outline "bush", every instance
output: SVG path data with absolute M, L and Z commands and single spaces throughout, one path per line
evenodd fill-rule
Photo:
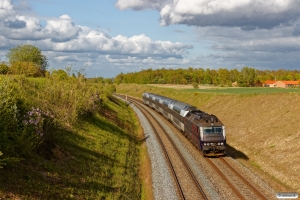
M 193 88 L 198 89 L 199 88 L 198 83 L 194 82 L 192 84 Z
M 24 74 L 25 76 L 38 77 L 42 77 L 43 75 L 42 71 L 39 68 L 35 63 L 31 62 L 27 62 L 17 61 L 18 62 L 14 62 L 9 68 L 8 73 L 10 74 L 19 75 Z
M 24 113 L 24 110 L 20 110 L 18 106 L 22 107 L 22 101 L 16 97 L 13 93 L 13 88 L 11 79 L 7 77 L 2 77 L 0 80 L 0 149 L 6 157 L 7 159 L 11 157 L 22 157 L 28 155 L 36 146 L 39 142 L 39 138 L 32 131 L 29 127 L 23 125 L 22 120 L 22 113 Z
M 55 73 L 46 78 L 30 79 L 29 78 L 23 79 L 19 78 L 15 80 L 16 82 L 17 93 L 22 96 L 30 107 L 39 108 L 43 112 L 53 116 L 57 124 L 63 126 L 72 126 L 77 120 L 81 116 L 89 115 L 97 112 L 100 110 L 102 101 L 101 96 L 112 92 L 111 90 L 107 91 L 103 95 L 102 85 L 98 84 L 94 84 L 86 81 L 84 77 L 75 78 L 71 76 L 66 77 L 63 79 Z
M 5 62 L 1 62 L 0 65 L 0 74 L 7 74 L 8 70 L 9 69 L 7 64 Z
M 77 123 L 79 118 L 88 117 L 100 112 L 103 106 L 103 100 L 110 96 L 116 91 L 116 87 L 112 84 L 103 85 L 89 82 L 82 76 L 77 78 L 68 76 L 63 79 L 56 75 L 50 75 L 46 78 L 28 78 L 24 75 L 14 76 L 0 76 L 0 150 L 3 154 L 3 158 L 0 162 L 0 166 L 5 162 L 15 161 L 14 158 L 25 158 L 36 152 L 41 155 L 50 155 L 46 153 L 51 153 L 51 148 L 55 146 L 54 142 L 59 129 L 69 128 Z

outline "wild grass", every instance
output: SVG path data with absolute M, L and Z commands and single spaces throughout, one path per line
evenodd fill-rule
M 20 128 L 21 132 L 38 137 L 38 141 L 25 140 L 35 147 L 30 149 L 19 149 L 20 152 L 28 151 L 25 157 L 16 153 L 0 150 L 3 154 L 0 158 L 0 181 L 0 199 L 141 199 L 141 181 L 139 177 L 139 161 L 140 145 L 138 131 L 138 124 L 135 116 L 125 103 L 120 102 L 110 95 L 113 90 L 111 85 L 89 83 L 83 79 L 60 80 L 48 78 L 31 79 L 15 76 L 13 77 L 0 77 L 8 80 L 10 95 L 17 100 L 12 103 L 18 107 L 20 123 L 24 120 L 21 118 L 34 108 L 38 108 L 44 112 L 49 112 L 53 117 L 44 121 L 42 126 L 43 136 L 37 135 L 35 124 L 30 129 Z M 18 162 L 7 162 L 8 159 L 19 158 Z M 2 147 L 13 144 L 0 142 Z M 3 130 L 0 130 L 0 136 L 3 137 Z M 8 141 L 11 135 L 7 135 Z M 14 146 L 19 148 L 22 146 Z

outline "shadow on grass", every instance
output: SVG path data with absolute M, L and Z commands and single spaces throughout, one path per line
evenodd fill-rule
M 108 156 L 99 152 L 91 150 L 92 149 L 85 148 L 79 145 L 81 143 L 87 142 L 87 139 L 77 133 L 71 132 L 73 131 L 68 131 L 65 130 L 60 133 L 63 134 L 62 138 L 58 139 L 56 143 L 60 146 L 63 146 L 71 155 L 76 154 L 77 158 L 76 159 L 78 160 L 89 161 L 93 162 L 100 159 L 102 162 L 109 163 L 117 162 L 116 160 L 112 159 Z
M 116 160 L 109 152 L 105 154 L 100 151 L 101 147 L 97 150 L 93 150 L 93 145 L 99 141 L 102 136 L 94 135 L 95 139 L 84 136 L 82 134 L 89 135 L 88 128 L 85 127 L 84 133 L 80 134 L 67 129 L 58 130 L 54 138 L 55 144 L 50 151 L 56 151 L 53 155 L 52 159 L 44 159 L 40 157 L 35 157 L 30 160 L 27 160 L 15 166 L 0 169 L 0 198 L 9 199 L 14 199 L 17 195 L 23 199 L 106 199 L 116 195 L 121 195 L 119 191 L 126 190 L 123 186 L 119 188 L 115 186 L 116 177 L 114 174 L 114 169 L 127 167 L 120 165 L 120 161 Z M 112 124 L 99 117 L 92 117 L 89 119 L 85 119 L 85 125 L 90 126 L 97 127 L 96 131 L 106 131 L 120 138 L 125 138 L 135 143 L 138 141 L 115 124 Z M 117 177 L 117 179 L 121 181 L 122 177 Z M 114 149 L 109 150 L 114 152 Z M 4 196 L 1 194 L 7 194 Z M 87 145 L 82 145 L 84 143 Z
M 248 160 L 250 159 L 242 152 L 238 150 L 237 150 L 233 147 L 228 144 L 225 145 L 227 145 L 226 148 L 226 155 L 231 157 L 235 159 L 239 159 Z
M 123 103 L 118 99 L 113 96 L 109 96 L 108 99 L 112 102 L 119 106 L 124 106 L 124 103 Z
M 122 126 L 125 124 L 121 124 L 121 125 L 114 121 L 117 124 L 113 124 L 103 119 L 95 117 L 88 119 L 84 119 L 85 122 L 91 123 L 95 126 L 96 126 L 102 130 L 109 132 L 120 138 L 123 138 L 128 139 L 128 140 L 137 144 L 139 141 L 135 136 L 130 134 L 131 133 L 126 132 Z

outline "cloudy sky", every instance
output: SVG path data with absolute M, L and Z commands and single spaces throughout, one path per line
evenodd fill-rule
M 150 0 L 0 0 L 0 61 L 6 61 L 6 55 L 11 48 L 21 44 L 31 44 L 37 46 L 48 58 L 50 65 L 49 69 L 64 69 L 69 65 L 75 70 L 85 69 L 86 77 L 113 77 L 121 73 L 135 72 L 144 69 L 173 68 L 209 68 L 214 69 L 225 68 L 230 69 L 235 68 L 240 69 L 245 66 L 261 69 L 300 69 L 300 0 Z

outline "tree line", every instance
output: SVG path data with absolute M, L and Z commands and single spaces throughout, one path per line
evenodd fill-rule
M 275 70 L 259 70 L 254 68 L 248 67 L 244 67 L 240 70 L 236 69 L 231 69 L 221 68 L 217 70 L 214 69 L 192 68 L 191 67 L 187 69 L 178 68 L 180 69 L 165 69 L 165 68 L 153 70 L 154 69 L 149 69 L 143 70 L 139 72 L 134 72 L 125 74 L 121 73 L 115 77 L 115 83 L 126 83 L 149 84 L 205 84 L 225 86 L 232 86 L 232 83 L 236 82 L 238 86 L 243 87 L 257 86 L 261 86 L 266 80 L 288 80 L 292 81 L 296 80 L 300 80 L 300 70 L 287 70 L 283 69 Z

